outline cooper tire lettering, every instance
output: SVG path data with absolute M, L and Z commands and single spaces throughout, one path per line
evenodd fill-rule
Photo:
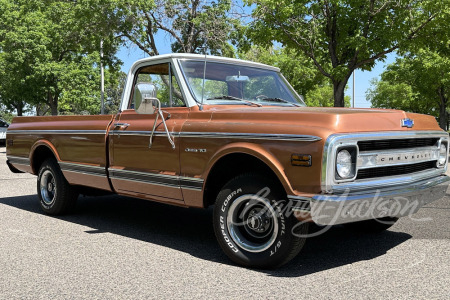
M 248 173 L 236 177 L 228 182 L 217 196 L 213 220 L 215 233 L 220 246 L 230 259 L 239 264 L 244 266 L 262 268 L 271 268 L 279 266 L 291 260 L 300 250 L 304 246 L 305 239 L 289 234 L 298 222 L 292 214 L 285 214 L 282 206 L 285 202 L 286 196 L 280 186 L 275 184 L 265 176 L 252 173 Z M 307 230 L 308 223 L 300 225 L 302 231 Z

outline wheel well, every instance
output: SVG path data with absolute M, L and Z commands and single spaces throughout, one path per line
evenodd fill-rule
M 205 208 L 215 203 L 218 194 L 224 185 L 233 178 L 241 174 L 253 172 L 266 176 L 276 184 L 278 184 L 284 190 L 280 181 L 276 175 L 269 166 L 259 159 L 251 155 L 242 153 L 234 153 L 232 154 L 228 154 L 217 161 L 209 173 L 206 182 L 203 203 Z
M 33 153 L 32 158 L 32 169 L 35 174 L 38 174 L 39 170 L 40 167 L 45 160 L 51 157 L 55 158 L 56 159 L 54 154 L 48 147 L 44 146 L 38 146 Z

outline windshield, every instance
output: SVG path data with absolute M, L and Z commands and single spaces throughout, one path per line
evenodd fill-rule
M 288 106 L 305 106 L 304 102 L 292 89 L 278 72 L 270 70 L 234 64 L 220 63 L 207 61 L 205 66 L 205 61 L 182 60 L 180 63 L 187 83 L 196 101 L 206 104 L 246 104 Z M 205 73 L 205 81 L 203 86 L 203 77 Z

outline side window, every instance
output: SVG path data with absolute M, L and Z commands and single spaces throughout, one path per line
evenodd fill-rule
M 140 69 L 135 79 L 135 84 L 144 82 L 151 83 L 156 86 L 157 90 L 157 97 L 160 101 L 162 107 L 182 107 L 186 106 L 180 90 L 179 85 L 173 73 L 169 63 L 147 66 Z M 134 95 L 129 104 L 129 108 L 134 108 Z

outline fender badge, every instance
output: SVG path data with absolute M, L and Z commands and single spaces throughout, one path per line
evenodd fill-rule
M 205 153 L 208 151 L 205 149 L 200 149 L 190 148 L 186 148 L 185 151 L 188 152 L 201 153 Z
M 414 125 L 414 120 L 407 118 L 401 120 L 401 126 L 403 127 L 412 128 Z

